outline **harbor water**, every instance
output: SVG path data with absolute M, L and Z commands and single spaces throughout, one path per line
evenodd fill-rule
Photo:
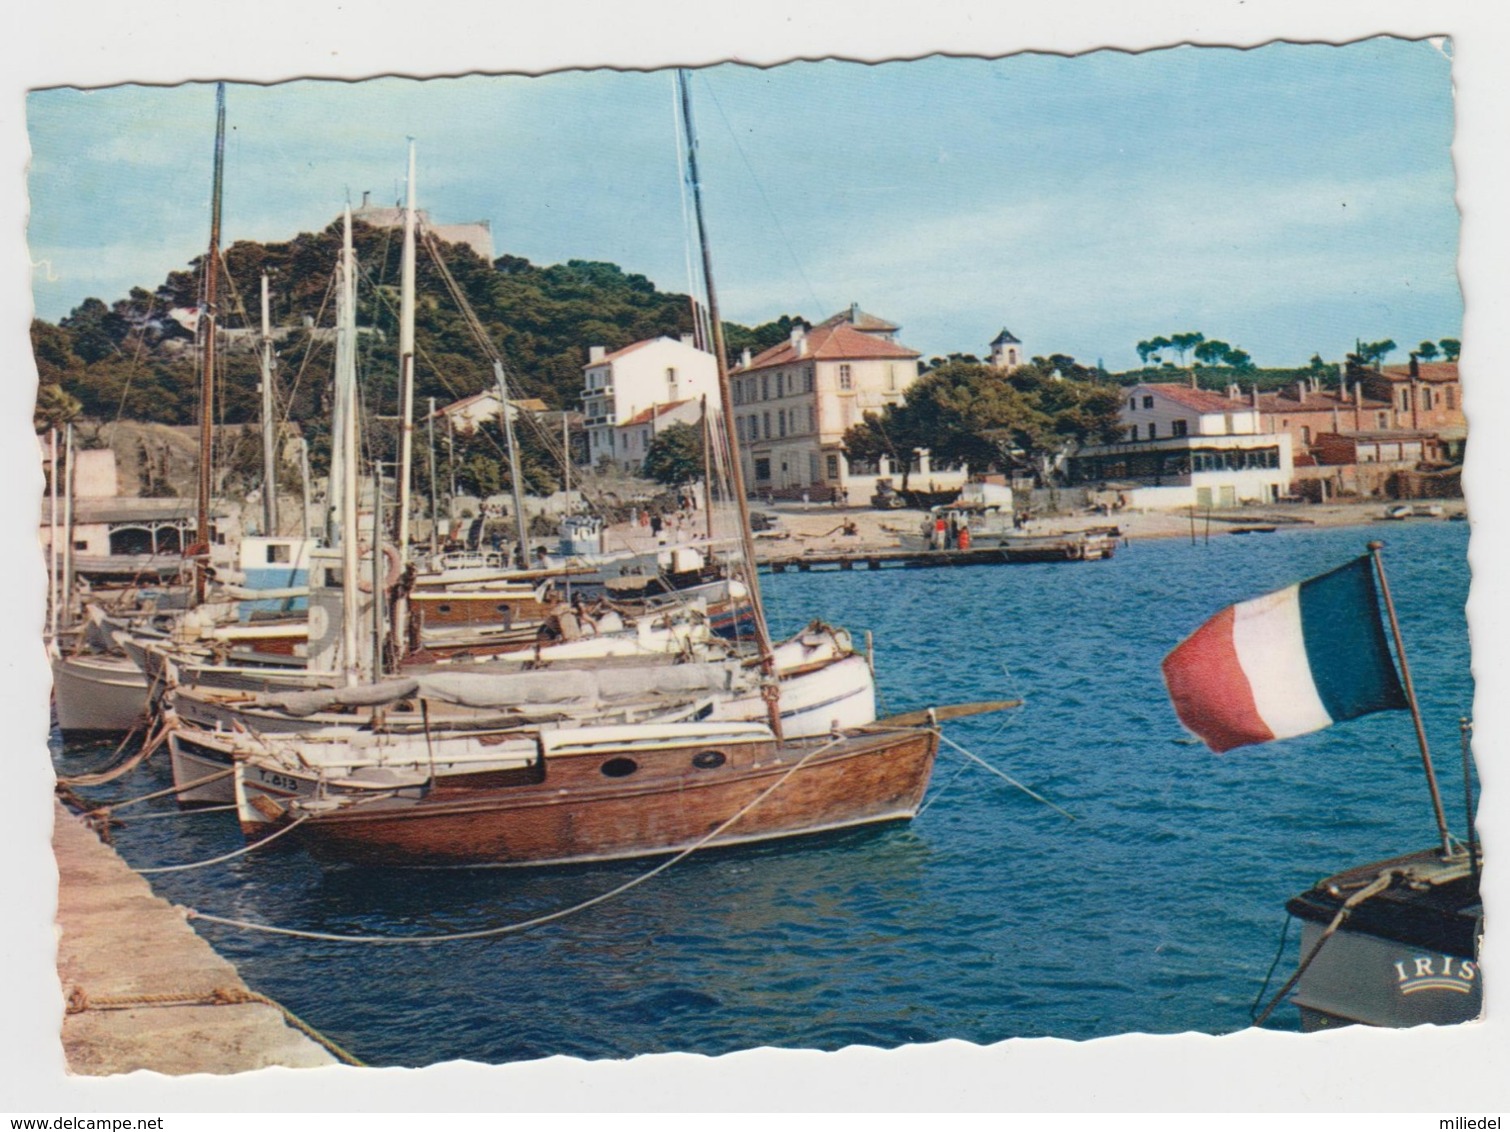
M 1075 815 L 1072 821 L 944 747 L 923 812 L 910 824 L 693 856 L 622 895 L 523 933 L 423 946 L 317 941 L 196 924 L 247 981 L 372 1065 L 420 1066 L 459 1058 L 494 1064 L 559 1055 L 607 1059 L 669 1050 L 713 1054 L 763 1046 L 831 1050 L 857 1043 L 883 1047 L 956 1038 L 984 1044 L 1014 1037 L 1091 1038 L 1125 1033 L 1230 1032 L 1245 1028 L 1281 939 L 1287 899 L 1329 872 L 1434 844 L 1437 836 L 1409 715 L 1386 712 L 1308 736 L 1216 756 L 1184 734 L 1164 693 L 1159 662 L 1176 643 L 1221 607 L 1334 568 L 1379 538 L 1454 833 L 1465 834 L 1457 720 L 1472 710 L 1466 617 L 1468 523 L 1435 522 L 1136 543 L 1097 563 L 782 574 L 763 583 L 775 630 L 788 634 L 815 617 L 874 635 L 876 672 L 886 711 L 1021 696 L 1022 709 L 946 724 L 946 736 Z M 318 933 L 394 937 L 470 932 L 533 918 L 604 894 L 648 869 L 643 861 L 564 869 L 373 870 L 324 868 L 280 843 L 212 867 L 149 877 L 165 899 L 220 916 Z M 123 810 L 113 841 L 128 863 L 144 868 L 212 859 L 242 844 L 230 813 L 178 814 L 156 802 Z M 168 784 L 166 759 L 158 758 L 119 783 L 83 793 L 102 800 L 133 798 Z M 71 748 L 57 757 L 61 774 L 85 770 L 109 757 L 109 746 Z M 1270 991 L 1294 968 L 1298 931 L 1290 930 Z M 1269 1026 L 1299 1029 L 1294 1007 L 1280 1007 Z

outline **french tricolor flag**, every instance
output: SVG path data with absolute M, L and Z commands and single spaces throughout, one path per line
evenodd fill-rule
M 1371 558 L 1363 557 L 1330 573 L 1224 609 L 1175 648 L 1162 662 L 1165 681 L 1179 719 L 1215 752 L 1304 734 L 1372 712 L 1408 707 L 1381 623 Z

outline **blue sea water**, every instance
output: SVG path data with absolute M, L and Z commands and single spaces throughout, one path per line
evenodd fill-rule
M 1219 608 L 1342 564 L 1379 536 L 1454 831 L 1464 833 L 1458 719 L 1470 712 L 1467 524 L 1431 523 L 1135 543 L 1104 563 L 776 575 L 763 585 L 776 630 L 790 633 L 815 616 L 873 635 L 885 709 L 1021 696 L 1022 710 L 947 724 L 947 736 L 1075 815 L 1071 821 L 944 748 L 923 813 L 910 824 L 692 857 L 620 897 L 521 934 L 423 947 L 317 942 L 196 925 L 254 989 L 267 993 L 370 1064 L 415 1066 L 462 1058 L 492 1064 L 561 1054 L 595 1059 L 674 1050 L 711 1054 L 763 1046 L 829 1050 L 856 1043 L 885 1047 L 957 1037 L 978 1043 L 1037 1036 L 1083 1039 L 1124 1033 L 1229 1032 L 1245 1028 L 1285 926 L 1284 901 L 1329 872 L 1434 844 L 1437 834 L 1408 715 L 1385 712 L 1301 738 L 1216 756 L 1184 735 L 1165 696 L 1158 665 L 1167 650 Z M 470 931 L 527 919 L 601 894 L 644 871 L 640 863 L 548 870 L 391 871 L 320 868 L 298 849 L 275 846 L 210 868 L 150 878 L 163 898 L 218 915 L 325 933 L 396 936 Z M 160 811 L 114 830 L 119 853 L 138 868 L 208 859 L 241 845 L 229 814 Z M 94 796 L 128 798 L 167 783 L 160 762 Z M 109 749 L 85 748 L 58 757 L 62 774 L 99 762 Z M 1298 1029 L 1294 1008 L 1280 1007 L 1269 1026 Z M 1292 930 L 1274 983 L 1296 963 Z

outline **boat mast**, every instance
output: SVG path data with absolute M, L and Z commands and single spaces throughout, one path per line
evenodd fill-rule
M 55 646 L 59 627 L 59 546 L 58 469 L 58 430 L 54 426 L 50 431 L 49 477 L 50 515 L 49 560 L 49 639 Z
M 1396 613 L 1385 574 L 1380 553 L 1384 543 L 1372 540 L 1367 545 L 1378 578 L 1400 665 L 1404 689 L 1414 724 L 1440 837 L 1444 859 L 1453 856 L 1452 844 L 1422 718 L 1414 689 Z
M 397 539 L 401 565 L 407 563 L 409 554 L 410 502 L 412 466 L 415 334 L 416 218 L 415 199 L 416 171 L 415 142 L 409 143 L 408 174 L 404 215 L 401 272 L 401 294 L 399 346 L 401 404 L 400 411 L 401 442 L 398 487 Z
M 438 523 L 435 444 L 434 423 L 436 410 L 435 397 L 429 397 L 428 402 L 427 430 L 428 434 L 428 452 L 430 539 L 430 548 L 432 556 L 438 555 Z
M 686 143 L 687 171 L 690 180 L 706 290 L 708 314 L 719 387 L 721 422 L 726 445 L 730 453 L 730 486 L 737 510 L 740 540 L 747 571 L 748 590 L 754 616 L 762 669 L 766 679 L 765 694 L 772 728 L 778 738 L 782 737 L 778 699 L 779 692 L 773 646 L 765 616 L 755 566 L 755 550 L 742 467 L 736 438 L 733 433 L 733 403 L 722 324 L 717 301 L 697 163 L 697 141 L 692 111 L 689 72 L 679 68 L 677 75 Z
M 213 380 L 215 356 L 216 314 L 225 134 L 225 86 L 224 82 L 216 84 L 216 128 L 213 168 L 211 234 L 205 268 L 204 307 L 200 321 L 204 334 L 201 377 L 200 404 L 201 417 L 196 541 L 204 547 L 207 562 L 210 540 L 210 505 L 212 469 L 213 403 Z M 205 596 L 206 563 L 201 562 L 195 570 L 195 601 L 202 604 Z
M 506 440 L 510 467 L 510 475 L 516 520 L 519 569 L 528 568 L 528 538 L 523 496 L 518 449 L 508 395 L 508 385 L 505 370 L 501 359 L 495 356 L 493 360 L 493 367 L 501 401 L 500 411 Z
M 262 327 L 261 374 L 261 393 L 262 437 L 264 470 L 262 507 L 264 535 L 270 536 L 278 534 L 276 456 L 276 440 L 277 422 L 274 415 L 273 386 L 273 343 L 270 324 L 269 275 L 264 271 L 261 276 L 261 323 Z
M 74 426 L 69 421 L 65 429 L 64 499 L 62 575 L 60 586 L 60 597 L 62 605 L 62 617 L 64 628 L 70 623 L 74 582 L 73 558 L 74 554 L 74 511 L 75 471 Z
M 343 601 L 343 673 L 348 686 L 359 683 L 358 640 L 359 603 L 358 588 L 359 557 L 357 519 L 357 440 L 355 392 L 356 315 L 355 306 L 356 293 L 355 264 L 349 204 L 344 213 L 343 242 L 340 272 L 336 381 L 336 399 L 341 421 L 340 434 L 333 436 L 333 449 L 339 448 L 341 455 L 340 503 L 339 508 Z
M 402 243 L 399 359 L 400 377 L 400 424 L 401 436 L 399 466 L 397 473 L 397 509 L 396 538 L 401 571 L 409 562 L 413 432 L 416 241 L 416 173 L 415 142 L 409 142 L 407 181 Z M 407 635 L 408 604 L 405 598 L 396 602 L 393 612 L 393 632 L 396 640 L 403 641 Z M 374 523 L 374 539 L 381 543 L 381 527 Z M 374 575 L 374 595 L 378 591 Z

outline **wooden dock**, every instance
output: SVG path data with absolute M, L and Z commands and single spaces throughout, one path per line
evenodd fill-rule
M 235 969 L 189 927 L 182 912 L 153 894 L 147 883 L 77 817 L 56 804 L 53 843 L 59 872 L 58 971 L 66 1006 L 60 1033 L 70 1073 L 88 1075 L 111 1075 L 143 1069 L 170 1075 L 197 1073 L 225 1074 L 274 1066 L 311 1067 L 336 1064 L 334 1055 L 286 1023 L 282 1009 L 248 990 Z
M 1050 542 L 1037 538 L 1030 547 L 1008 548 L 991 546 L 961 550 L 910 550 L 900 549 L 810 552 L 802 554 L 764 555 L 756 563 L 760 569 L 779 574 L 791 570 L 805 572 L 824 569 L 853 570 L 858 568 L 874 570 L 891 567 L 914 568 L 1089 561 L 1112 557 L 1117 538 L 1099 536 L 1093 539 L 1070 537 Z

